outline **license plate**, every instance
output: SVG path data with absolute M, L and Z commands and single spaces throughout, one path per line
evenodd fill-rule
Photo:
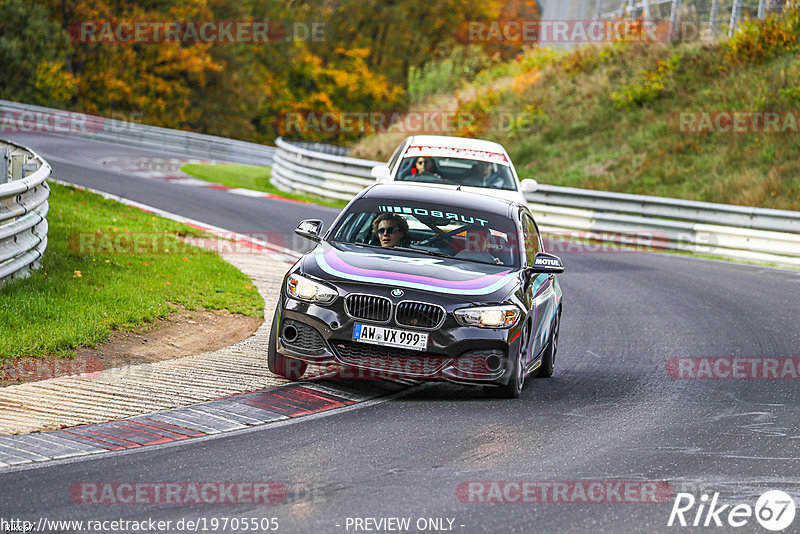
M 422 351 L 426 350 L 428 341 L 428 333 L 415 332 L 362 324 L 357 323 L 354 327 L 353 338 L 354 341 L 379 345 Z

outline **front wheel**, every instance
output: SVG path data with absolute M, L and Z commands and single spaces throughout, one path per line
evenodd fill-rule
M 271 372 L 277 375 L 290 380 L 297 380 L 301 378 L 305 372 L 308 364 L 306 362 L 283 356 L 277 353 L 278 315 L 277 309 L 272 324 L 269 340 L 267 359 L 268 367 Z
M 526 325 L 521 336 L 520 346 L 510 378 L 508 384 L 501 386 L 484 386 L 483 391 L 487 397 L 496 398 L 515 398 L 519 397 L 523 388 L 526 376 L 526 357 L 529 351 L 529 345 L 528 326 Z

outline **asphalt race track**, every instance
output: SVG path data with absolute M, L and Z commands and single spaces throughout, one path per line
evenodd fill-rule
M 210 528 L 224 518 L 277 518 L 279 532 L 419 532 L 450 531 L 467 533 L 536 532 L 766 532 L 753 516 L 739 529 L 726 523 L 732 504 L 753 506 L 766 490 L 783 490 L 800 503 L 800 380 L 785 372 L 780 379 L 677 379 L 673 358 L 800 358 L 800 273 L 667 254 L 562 252 L 567 271 L 561 278 L 565 300 L 558 361 L 553 379 L 529 379 L 519 400 L 487 400 L 478 389 L 435 384 L 414 387 L 393 398 L 225 435 L 0 472 L 0 515 L 3 519 L 150 520 L 172 521 L 201 520 L 200 531 L 244 532 L 244 528 Z M 37 150 L 51 163 L 57 178 L 116 194 L 191 218 L 236 231 L 269 231 L 289 235 L 300 218 L 318 217 L 330 222 L 337 210 L 292 204 L 268 199 L 255 199 L 106 172 L 98 161 L 110 156 L 160 154 L 114 145 L 54 137 L 20 135 L 13 138 Z M 211 482 L 281 482 L 288 492 L 280 504 L 217 503 L 213 504 L 78 504 L 68 491 L 81 483 Z M 690 493 L 699 503 L 684 514 L 688 523 L 694 521 L 702 495 L 718 495 L 723 527 L 703 526 L 704 512 L 696 529 L 667 525 L 678 492 Z M 539 482 L 542 488 L 569 487 L 569 491 L 520 503 L 518 487 L 507 482 Z M 600 502 L 589 502 L 574 490 L 591 486 L 633 488 L 630 493 L 611 491 L 590 494 Z M 355 519 L 410 518 L 410 528 L 401 530 Z M 645 483 L 660 488 L 655 500 L 634 491 Z M 784 532 L 800 532 L 800 516 Z M 494 495 L 494 504 L 473 502 Z
M 325 221 L 327 227 L 333 220 L 339 210 L 328 207 L 266 199 L 257 199 L 232 195 L 222 190 L 192 187 L 149 179 L 141 176 L 116 172 L 103 164 L 105 159 L 150 157 L 155 158 L 176 158 L 187 157 L 180 154 L 161 152 L 109 143 L 82 140 L 74 138 L 37 134 L 1 134 L 5 138 L 32 148 L 48 161 L 53 168 L 53 177 L 62 180 L 101 191 L 236 232 L 261 234 L 267 232 L 274 233 L 275 242 L 281 246 L 302 245 L 303 239 L 294 237 L 294 229 L 302 218 L 317 218 Z

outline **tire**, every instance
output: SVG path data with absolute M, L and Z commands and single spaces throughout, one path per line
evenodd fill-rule
M 557 357 L 559 330 L 560 332 L 560 309 L 555 315 L 553 328 L 550 342 L 543 355 L 541 364 L 536 378 L 549 378 L 553 376 L 554 372 L 554 367 Z
M 483 391 L 485 396 L 492 398 L 503 398 L 510 399 L 519 397 L 523 388 L 526 376 L 525 367 L 523 360 L 530 350 L 530 341 L 528 333 L 529 329 L 527 323 L 523 330 L 522 338 L 515 362 L 514 369 L 507 385 L 499 386 L 484 386 Z
M 269 340 L 267 359 L 268 367 L 271 372 L 277 375 L 290 380 L 299 380 L 305 372 L 308 364 L 303 361 L 283 356 L 277 353 L 277 339 L 278 313 L 276 309 L 272 324 Z

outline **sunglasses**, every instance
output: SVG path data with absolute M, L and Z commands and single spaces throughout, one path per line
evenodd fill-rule
M 392 235 L 393 235 L 395 231 L 400 229 L 397 227 L 390 227 L 386 228 L 378 228 L 376 233 L 381 236 L 385 234 Z
M 424 160 L 418 160 L 416 163 L 416 165 L 424 165 Z

